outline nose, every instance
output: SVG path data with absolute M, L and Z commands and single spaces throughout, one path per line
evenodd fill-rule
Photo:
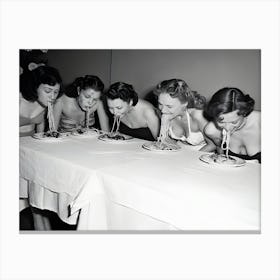
M 50 98 L 53 102 L 56 98 L 57 94 L 53 92 L 52 92 L 50 96 Z
M 163 114 L 164 114 L 168 113 L 168 109 L 167 108 L 163 106 L 164 107 L 160 107 L 162 108 L 160 109 L 162 113 Z
M 113 108 L 115 109 L 112 109 L 112 112 L 115 116 L 117 113 L 117 109 Z
M 228 123 L 226 123 L 225 125 L 224 123 L 224 127 L 227 131 L 231 131 L 233 129 L 233 125 Z

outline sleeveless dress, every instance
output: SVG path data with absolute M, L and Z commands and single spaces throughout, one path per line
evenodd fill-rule
M 186 112 L 187 117 L 187 121 L 188 137 L 184 136 L 184 135 L 180 137 L 176 136 L 173 131 L 171 125 L 169 128 L 169 136 L 174 139 L 177 140 L 179 140 L 183 142 L 186 142 L 191 145 L 195 146 L 202 145 L 206 144 L 203 134 L 201 131 L 196 132 L 192 132 L 191 130 L 190 121 L 190 116 L 188 112 Z
M 128 127 L 128 126 L 121 122 L 120 124 L 119 131 L 121 133 L 131 136 L 135 138 L 143 139 L 144 140 L 153 141 L 155 140 L 149 128 L 148 127 L 132 128 Z
M 35 132 L 35 128 L 36 124 L 42 123 L 44 121 L 45 117 L 45 110 L 44 110 L 41 112 L 36 116 L 32 118 L 28 118 L 24 116 L 22 116 L 19 112 L 19 126 L 20 124 L 19 131 L 19 136 L 21 137 L 28 136 L 32 136 Z M 19 103 L 23 99 L 22 95 L 20 93 L 20 98 Z
M 229 150 L 228 153 L 229 155 L 233 156 L 246 160 L 258 160 L 259 163 L 261 163 L 261 152 L 259 152 L 252 156 L 240 154 L 237 154 Z
M 85 125 L 86 120 L 85 119 L 81 121 L 80 122 L 69 117 L 62 113 L 61 116 L 58 130 L 62 132 L 70 132 L 80 127 L 85 127 L 86 123 Z M 91 127 L 95 124 L 95 120 L 94 113 L 91 113 L 89 119 L 89 127 Z

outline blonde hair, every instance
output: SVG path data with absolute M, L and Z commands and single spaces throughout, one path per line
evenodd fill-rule
M 157 96 L 158 96 L 163 93 L 167 93 L 168 94 L 173 98 L 178 98 L 181 103 L 188 103 L 187 107 L 190 108 L 204 109 L 206 102 L 206 98 L 195 91 L 191 90 L 190 88 L 184 80 L 180 79 L 171 79 L 169 80 L 165 80 L 158 84 L 153 92 Z

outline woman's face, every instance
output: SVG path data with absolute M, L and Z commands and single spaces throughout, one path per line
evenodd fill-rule
M 168 115 L 170 119 L 171 119 L 184 114 L 186 110 L 187 104 L 187 103 L 182 104 L 180 100 L 178 98 L 174 98 L 172 97 L 167 93 L 162 93 L 159 95 L 158 102 L 158 106 L 160 110 L 163 115 Z
M 80 107 L 83 111 L 86 111 L 93 107 L 93 106 L 97 104 L 97 103 L 100 99 L 101 92 L 100 91 L 96 91 L 93 89 L 89 88 L 84 90 L 79 90 L 79 95 L 77 99 Z
M 239 129 L 242 125 L 244 122 L 244 116 L 238 115 L 238 110 L 235 110 L 235 111 L 223 114 L 222 113 L 216 121 L 216 125 L 221 128 L 226 130 L 232 132 Z
M 107 100 L 109 110 L 113 115 L 122 117 L 123 116 L 130 110 L 132 105 L 132 101 L 129 102 L 129 103 L 119 98 L 115 99 L 108 99 L 108 102 Z
M 48 102 L 53 103 L 54 103 L 59 93 L 60 87 L 60 86 L 58 83 L 53 86 L 46 84 L 40 84 L 37 90 L 38 96 L 38 100 L 42 105 L 47 106 L 48 106 Z

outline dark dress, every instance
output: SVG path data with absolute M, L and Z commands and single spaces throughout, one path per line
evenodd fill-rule
M 228 154 L 232 156 L 233 156 L 246 160 L 258 160 L 259 163 L 261 163 L 261 152 L 254 154 L 256 155 L 251 156 L 247 155 L 237 154 L 229 150 Z
M 119 132 L 121 133 L 132 136 L 132 137 L 141 139 L 151 141 L 155 141 L 155 140 L 149 128 L 147 127 L 135 128 L 131 128 L 127 126 L 123 123 L 122 122 L 120 123 Z

